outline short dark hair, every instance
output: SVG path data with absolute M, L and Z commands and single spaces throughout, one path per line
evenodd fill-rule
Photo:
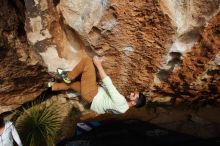
M 140 97 L 136 100 L 136 104 L 135 107 L 138 108 L 139 108 L 145 105 L 146 103 L 146 96 L 142 93 L 140 91 L 139 96 Z
M 5 126 L 5 122 L 3 118 L 1 116 L 0 119 L 0 128 L 4 127 Z

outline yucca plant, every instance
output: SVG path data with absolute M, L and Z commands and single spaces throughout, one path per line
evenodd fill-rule
M 42 105 L 33 104 L 31 108 L 23 108 L 23 111 L 21 115 L 17 120 L 16 122 L 16 126 L 20 135 L 25 146 L 53 146 L 54 144 L 54 138 L 56 134 L 60 128 L 61 124 L 61 115 L 59 106 L 55 104 L 52 104 L 47 107 L 43 107 Z

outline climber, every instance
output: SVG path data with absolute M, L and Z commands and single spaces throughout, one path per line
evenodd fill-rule
M 22 144 L 19 136 L 13 124 L 11 124 L 13 123 L 9 121 L 5 121 L 1 116 L 0 119 L 0 146 L 13 146 L 14 141 L 16 142 L 18 146 L 22 146 Z
M 84 57 L 75 68 L 71 71 L 67 72 L 61 69 L 57 69 L 58 74 L 62 78 L 64 82 L 63 83 L 49 82 L 48 83 L 48 87 L 52 87 L 52 91 L 62 90 L 66 90 L 71 89 L 75 91 L 80 93 L 83 100 L 84 100 L 91 104 L 90 109 L 94 111 L 99 114 L 102 114 L 107 112 L 116 113 L 124 113 L 131 107 L 137 107 L 137 108 L 141 107 L 146 104 L 146 99 L 144 95 L 141 93 L 132 93 L 128 96 L 126 98 L 118 92 L 118 91 L 113 84 L 111 79 L 110 78 L 105 72 L 103 68 L 102 63 L 104 59 L 105 58 L 101 57 L 94 56 L 92 62 L 92 59 L 88 57 Z M 102 86 L 98 86 L 96 80 L 96 78 L 95 65 L 97 68 L 100 76 L 102 80 L 103 84 Z M 73 80 L 81 74 L 81 80 L 79 81 L 75 81 Z

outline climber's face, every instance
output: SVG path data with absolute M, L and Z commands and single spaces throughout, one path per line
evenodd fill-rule
M 127 98 L 129 107 L 132 107 L 136 105 L 137 100 L 139 97 L 139 93 L 132 93 L 134 92 L 130 93 L 129 97 L 128 95 Z
M 139 97 L 139 93 L 132 93 L 134 92 L 130 93 L 131 94 L 127 97 L 130 101 L 134 101 Z

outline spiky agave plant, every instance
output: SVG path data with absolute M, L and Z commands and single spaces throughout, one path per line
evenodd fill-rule
M 21 137 L 24 144 L 24 145 L 31 146 L 53 146 L 54 144 L 54 138 L 56 134 L 60 128 L 61 124 L 61 115 L 59 106 L 55 104 L 51 104 L 50 106 L 46 107 L 40 106 L 36 104 L 35 104 L 30 108 L 24 108 L 24 109 L 20 117 L 17 119 L 16 124 L 19 133 Z

